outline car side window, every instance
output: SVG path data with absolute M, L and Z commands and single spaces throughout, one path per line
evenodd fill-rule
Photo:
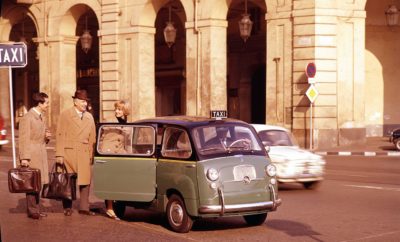
M 111 125 L 103 125 L 99 131 L 97 149 L 100 154 L 109 155 L 140 155 L 144 156 L 153 155 L 155 147 L 154 140 L 155 136 L 155 132 L 153 128 L 144 126 Z
M 189 158 L 192 154 L 192 150 L 190 142 L 189 137 L 186 131 L 182 129 L 170 127 L 167 127 L 164 132 L 164 137 L 161 152 L 162 156 L 168 158 L 172 158 L 185 159 Z

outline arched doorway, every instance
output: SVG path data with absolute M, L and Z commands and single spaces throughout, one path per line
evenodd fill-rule
M 186 66 L 186 34 L 184 24 L 186 21 L 186 16 L 183 7 L 179 0 L 174 0 L 165 5 L 158 13 L 155 23 L 156 30 L 155 39 L 155 68 L 156 102 L 156 116 L 175 115 L 180 115 L 185 114 L 186 106 L 186 78 L 185 74 Z M 175 43 L 168 47 L 164 37 L 164 29 L 169 19 L 173 22 L 174 26 L 177 29 Z
M 241 19 L 246 10 L 246 5 L 244 0 L 242 1 L 233 1 L 229 8 L 227 17 L 228 23 L 227 46 L 228 74 L 227 78 L 228 114 L 231 117 L 240 119 L 249 122 L 265 123 L 265 108 L 266 102 L 265 93 L 266 91 L 265 86 L 266 78 L 265 74 L 266 46 L 266 27 L 265 18 L 266 10 L 265 1 L 257 0 L 247 1 L 247 13 L 250 14 L 250 18 L 253 23 L 250 37 L 245 42 L 241 37 L 238 23 Z M 264 69 L 254 69 L 253 66 L 264 66 Z
M 91 9 L 87 9 L 80 17 L 77 23 L 76 32 L 76 36 L 79 36 L 80 38 L 76 46 L 76 75 L 77 73 L 76 83 L 77 89 L 83 89 L 87 90 L 90 98 L 91 99 L 92 113 L 95 120 L 97 123 L 99 121 L 100 105 L 100 97 L 99 74 L 99 39 L 97 35 L 99 28 L 98 20 L 95 14 Z M 90 48 L 83 48 L 82 43 L 82 36 L 84 35 L 85 31 L 89 31 L 85 33 L 91 35 L 91 41 Z
M 39 91 L 39 65 L 37 49 L 37 44 L 33 42 L 33 38 L 37 37 L 37 33 L 35 25 L 31 18 L 26 14 L 28 13 L 24 13 L 21 21 L 13 26 L 11 30 L 9 40 L 16 42 L 24 42 L 27 46 L 27 66 L 23 68 L 12 68 L 13 91 L 14 111 L 11 113 L 15 114 L 15 109 L 18 108 L 18 103 L 23 103 L 28 110 L 32 105 L 32 94 Z

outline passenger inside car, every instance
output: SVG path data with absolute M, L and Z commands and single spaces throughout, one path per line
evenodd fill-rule
M 99 148 L 102 152 L 103 153 L 124 154 L 128 153 L 126 149 L 125 148 L 125 144 L 126 134 L 122 128 L 118 128 L 115 127 L 107 129 L 103 129 L 101 134 Z

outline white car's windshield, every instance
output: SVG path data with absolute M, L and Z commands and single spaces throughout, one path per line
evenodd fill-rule
M 258 133 L 262 141 L 265 146 L 293 146 L 297 145 L 291 136 L 291 135 L 286 132 L 282 130 L 263 130 Z
M 195 145 L 199 151 L 200 155 L 207 155 L 215 153 L 227 153 L 238 151 L 260 151 L 262 150 L 261 146 L 252 131 L 248 127 L 236 125 L 221 124 L 221 125 L 198 127 L 193 130 L 193 137 Z

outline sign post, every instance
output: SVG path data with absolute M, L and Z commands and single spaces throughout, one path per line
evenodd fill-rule
M 315 63 L 311 62 L 309 63 L 308 63 L 305 69 L 305 72 L 308 79 L 308 82 L 310 85 L 306 92 L 306 95 L 310 101 L 310 150 L 314 149 L 313 148 L 313 104 L 319 94 L 317 89 L 316 89 L 314 85 L 315 83 L 315 79 L 314 79 L 316 72 L 316 67 Z
M 12 68 L 24 68 L 27 64 L 27 48 L 25 43 L 15 43 L 11 44 L 0 44 L 0 67 L 8 67 L 9 73 L 9 86 L 10 106 L 11 128 L 12 149 L 13 161 L 13 167 L 16 168 L 16 147 L 15 143 L 14 124 L 13 90 L 12 85 Z

